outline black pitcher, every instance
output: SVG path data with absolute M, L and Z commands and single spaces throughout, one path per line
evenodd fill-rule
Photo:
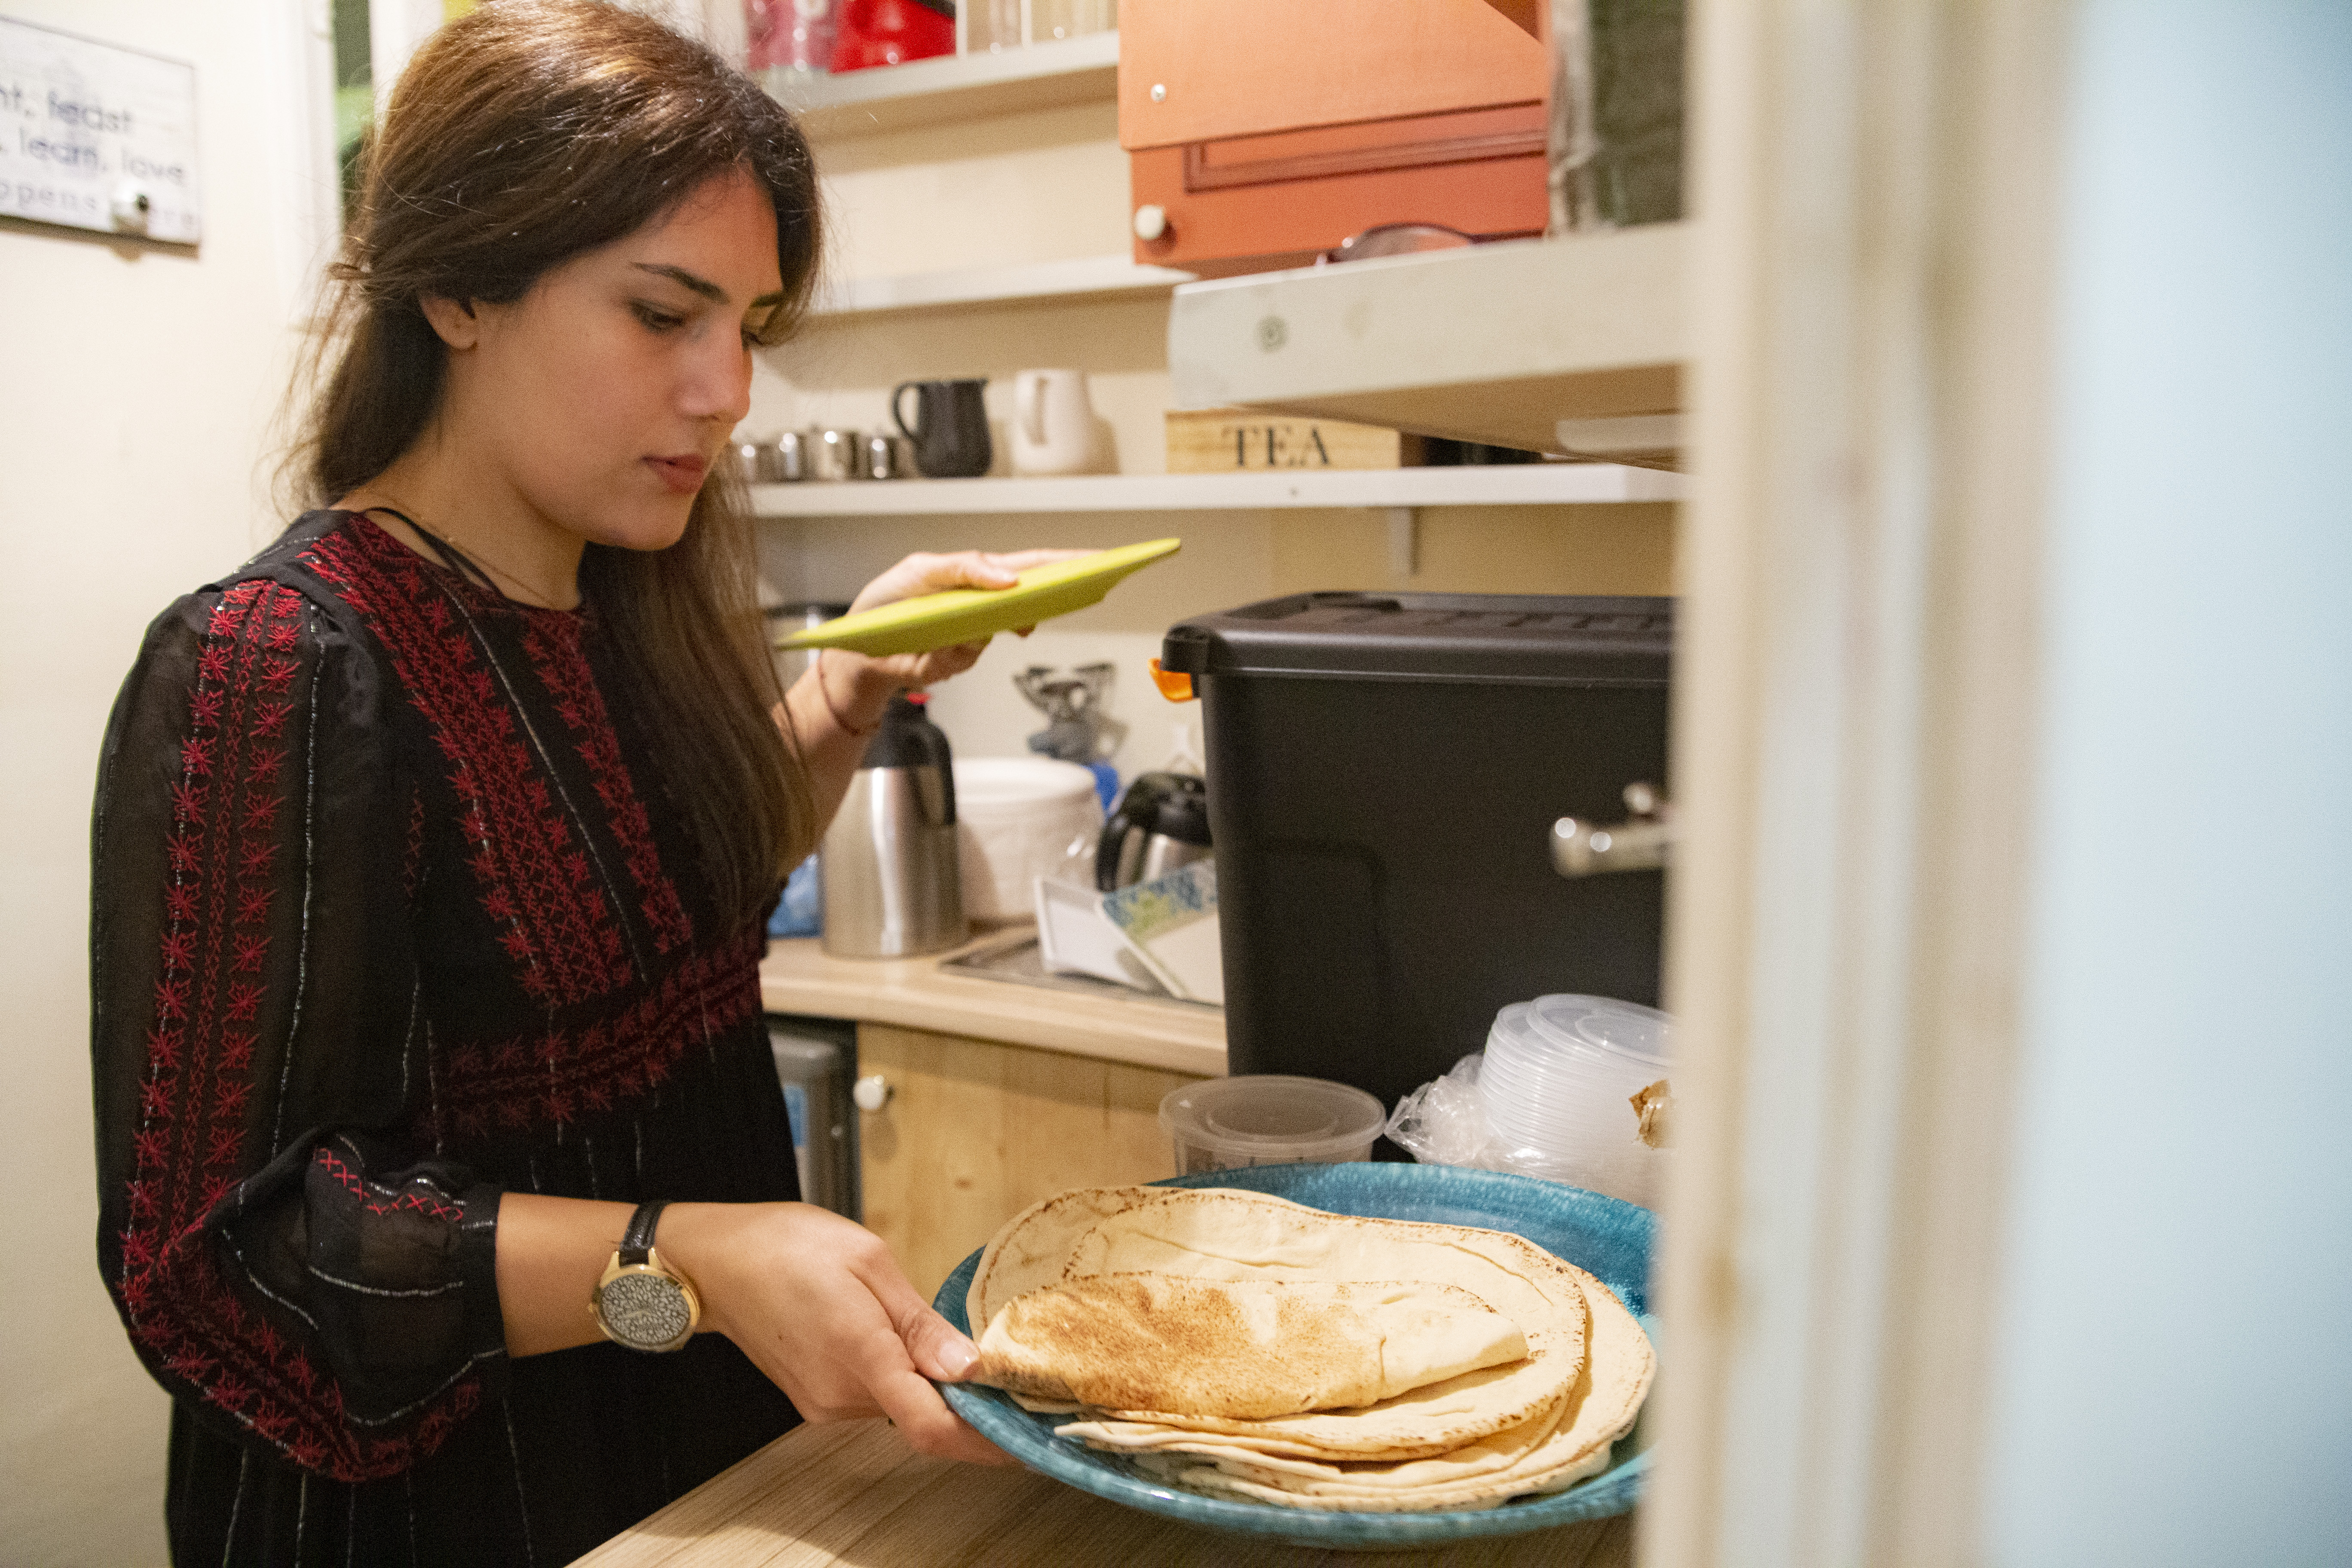
M 982 395 L 985 379 L 904 382 L 894 389 L 891 404 L 894 421 L 915 445 L 915 463 L 924 476 L 935 478 L 974 477 L 985 474 L 992 462 L 992 447 Z M 910 426 L 903 410 L 904 395 L 911 388 L 917 393 L 917 418 Z

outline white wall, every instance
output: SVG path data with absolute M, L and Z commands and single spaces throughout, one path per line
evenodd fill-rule
M 256 478 L 263 432 L 283 382 L 288 322 L 308 258 L 294 200 L 309 147 L 294 4 L 252 0 L 9 0 L 11 16 L 194 62 L 206 238 L 196 251 L 130 247 L 28 225 L 0 224 L 0 292 L 6 300 L 8 374 L 0 377 L 0 576 L 11 592 L 0 633 L 0 989 L 9 1015 L 0 1043 L 7 1087 L 0 1171 L 23 1277 L 0 1350 L 0 1557 L 13 1563 L 133 1565 L 164 1561 L 161 1512 L 167 1401 L 135 1361 L 96 1272 L 84 944 L 89 795 L 102 724 L 146 622 L 173 597 L 242 560 L 274 529 Z
M 2051 527 L 2041 884 L 2013 1199 L 2011 1260 L 1987 1489 L 1987 1561 L 2005 1564 L 2341 1563 L 2352 1542 L 2352 7 L 2213 0 L 2087 0 L 2077 36 L 2060 340 L 2061 425 Z

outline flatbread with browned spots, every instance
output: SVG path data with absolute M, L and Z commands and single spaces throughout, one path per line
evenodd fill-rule
M 1529 1347 L 1517 1325 L 1459 1287 L 1426 1282 L 1222 1281 L 1133 1272 L 1081 1278 L 1018 1297 L 997 1314 L 980 1339 L 981 1361 L 972 1380 L 1044 1400 L 1247 1419 L 1365 1406 L 1464 1373 L 1524 1360 Z

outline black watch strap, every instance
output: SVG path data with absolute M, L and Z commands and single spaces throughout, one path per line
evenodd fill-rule
M 625 1266 L 646 1264 L 654 1243 L 655 1229 L 661 1211 L 667 1206 L 666 1201 L 649 1201 L 640 1205 L 634 1213 L 619 1244 L 619 1261 Z

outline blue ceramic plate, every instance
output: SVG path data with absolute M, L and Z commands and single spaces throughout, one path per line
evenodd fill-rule
M 1484 1510 L 1406 1513 L 1319 1512 L 1169 1489 L 1122 1458 L 1053 1436 L 1058 1417 L 1032 1415 L 997 1389 L 952 1384 L 942 1389 L 951 1406 L 978 1431 L 1028 1468 L 1113 1501 L 1219 1530 L 1312 1547 L 1403 1549 L 1476 1537 L 1512 1535 L 1623 1512 L 1634 1506 L 1648 1462 L 1643 1421 L 1618 1444 L 1610 1468 L 1563 1491 Z M 1231 1187 L 1268 1194 L 1336 1214 L 1485 1227 L 1517 1233 L 1599 1278 L 1639 1317 L 1656 1342 L 1645 1300 L 1654 1220 L 1649 1211 L 1588 1191 L 1504 1173 L 1423 1164 L 1360 1163 L 1265 1166 L 1202 1173 L 1156 1184 L 1181 1187 Z M 959 1330 L 968 1332 L 966 1297 L 982 1253 L 974 1252 L 943 1283 L 934 1304 Z

